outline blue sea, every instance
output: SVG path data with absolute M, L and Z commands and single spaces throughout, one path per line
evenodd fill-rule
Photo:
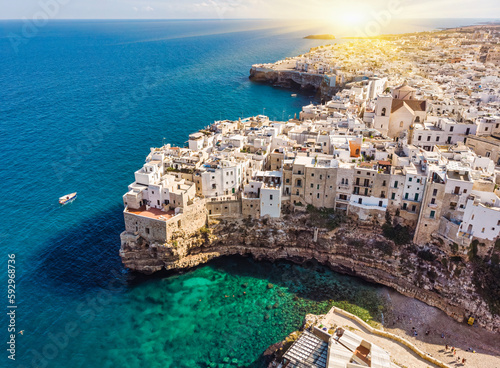
M 302 39 L 314 29 L 282 21 L 81 21 L 51 21 L 29 34 L 23 34 L 23 21 L 0 21 L 0 151 L 2 192 L 1 257 L 2 303 L 7 306 L 7 255 L 15 255 L 16 361 L 10 361 L 5 347 L 8 340 L 6 306 L 0 319 L 3 347 L 0 359 L 1 367 L 232 367 L 243 366 L 262 367 L 261 352 L 299 327 L 306 312 L 324 312 L 334 303 L 378 319 L 379 288 L 350 277 L 339 275 L 318 265 L 299 266 L 283 262 L 274 264 L 242 258 L 224 258 L 187 272 L 148 277 L 132 274 L 122 267 L 118 253 L 123 222 L 121 197 L 151 148 L 167 142 L 183 146 L 189 134 L 221 118 L 231 119 L 264 113 L 278 119 L 290 117 L 315 98 L 304 94 L 292 99 L 289 91 L 248 81 L 250 65 L 300 54 L 324 41 Z M 58 197 L 77 190 L 79 198 L 69 206 L 58 206 Z M 441 25 L 420 25 L 421 30 Z

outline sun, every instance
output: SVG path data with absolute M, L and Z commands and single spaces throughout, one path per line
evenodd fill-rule
M 340 22 L 347 26 L 357 26 L 362 24 L 366 19 L 366 15 L 361 12 L 347 11 L 349 12 L 344 12 L 340 14 L 339 13 L 339 18 Z

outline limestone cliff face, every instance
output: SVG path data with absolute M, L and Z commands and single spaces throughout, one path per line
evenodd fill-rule
M 313 90 L 317 92 L 321 98 L 325 99 L 334 96 L 339 90 L 339 86 L 332 87 L 325 81 L 325 77 L 323 75 L 315 74 L 310 74 L 293 70 L 283 70 L 281 71 L 272 69 L 251 67 L 249 78 L 253 81 L 267 83 L 286 88 L 298 88 L 304 90 Z
M 442 310 L 456 320 L 462 321 L 471 314 L 475 315 L 477 323 L 490 330 L 500 331 L 500 317 L 491 314 L 486 303 L 477 293 L 473 283 L 472 265 L 455 258 L 455 262 L 442 261 L 451 257 L 437 246 L 430 246 L 427 251 L 433 254 L 432 261 L 425 261 L 417 255 L 420 248 L 412 244 L 402 246 L 396 245 L 381 234 L 380 226 L 362 225 L 355 223 L 345 224 L 335 230 L 317 229 L 311 223 L 307 214 L 286 215 L 284 219 L 266 219 L 254 220 L 226 219 L 213 222 L 210 226 L 190 236 L 184 236 L 180 233 L 168 243 L 162 244 L 154 243 L 150 244 L 140 237 L 129 237 L 122 233 L 122 244 L 120 252 L 124 265 L 130 269 L 148 274 L 164 269 L 168 270 L 189 268 L 206 262 L 216 257 L 228 255 L 238 255 L 251 256 L 260 260 L 273 260 L 284 259 L 300 263 L 309 260 L 316 260 L 339 272 L 360 277 L 366 280 L 391 287 L 406 296 L 413 297 Z

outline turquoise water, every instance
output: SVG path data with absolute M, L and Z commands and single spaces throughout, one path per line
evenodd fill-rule
M 258 357 L 266 347 L 298 328 L 306 311 L 325 311 L 328 299 L 374 306 L 376 288 L 322 269 L 307 269 L 287 264 L 259 264 L 243 259 L 224 259 L 181 275 L 137 280 L 123 269 L 118 254 L 120 233 L 123 229 L 121 197 L 150 148 L 166 142 L 183 145 L 188 134 L 221 118 L 235 119 L 264 112 L 274 118 L 290 117 L 311 101 L 310 95 L 291 98 L 289 91 L 252 83 L 247 79 L 251 64 L 270 61 L 302 53 L 323 41 L 302 39 L 315 30 L 274 21 L 52 21 L 14 48 L 11 43 L 12 35 L 21 34 L 23 22 L 3 20 L 0 24 L 0 151 L 2 187 L 1 258 L 7 265 L 7 254 L 16 254 L 16 327 L 25 333 L 17 336 L 16 362 L 8 366 L 25 367 L 203 367 L 210 363 L 225 364 L 224 359 L 238 359 L 237 365 L 260 364 Z M 59 207 L 58 197 L 78 190 L 78 199 L 70 205 Z M 2 336 L 6 339 L 7 317 L 3 313 L 0 321 Z M 0 282 L 6 286 L 6 273 L 0 273 Z M 266 289 L 269 282 L 277 284 L 273 289 Z M 286 271 L 290 279 L 279 278 Z
M 266 262 L 259 263 L 248 259 L 232 257 L 221 259 L 183 274 L 151 279 L 139 278 L 129 275 L 99 289 L 87 291 L 82 295 L 72 297 L 80 302 L 74 310 L 68 309 L 65 314 L 73 316 L 71 320 L 61 320 L 56 323 L 44 319 L 42 328 L 52 332 L 39 351 L 46 355 L 55 350 L 56 358 L 48 366 L 64 366 L 64 362 L 84 367 L 238 367 L 264 367 L 261 355 L 269 345 L 279 341 L 302 324 L 305 313 L 325 313 L 334 302 L 348 301 L 362 307 L 377 318 L 380 302 L 378 288 L 350 277 L 339 275 L 321 266 L 312 265 L 307 268 L 284 262 L 273 264 Z M 71 328 L 75 336 L 71 337 L 66 333 L 69 323 L 75 323 Z M 28 356 L 38 362 L 32 351 Z M 57 341 L 62 347 L 67 343 L 67 348 L 57 348 Z

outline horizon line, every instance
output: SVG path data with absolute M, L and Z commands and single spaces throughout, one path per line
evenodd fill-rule
M 309 18 L 299 18 L 295 19 L 289 18 L 225 18 L 223 19 L 215 17 L 217 18 L 62 18 L 50 19 L 51 21 L 66 20 L 136 20 L 140 21 L 155 20 L 172 20 L 185 21 L 189 20 L 193 21 L 206 20 L 227 21 L 234 20 L 274 20 L 301 21 L 322 21 L 328 21 L 327 19 Z M 480 19 L 491 20 L 500 22 L 500 17 L 430 17 L 404 17 L 400 18 L 395 18 L 400 20 L 409 19 L 465 19 L 472 19 L 476 20 Z M 7 20 L 19 20 L 17 21 L 30 20 L 25 17 L 23 18 L 0 18 L 0 21 Z

